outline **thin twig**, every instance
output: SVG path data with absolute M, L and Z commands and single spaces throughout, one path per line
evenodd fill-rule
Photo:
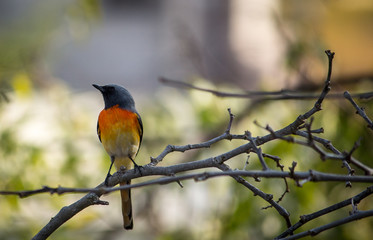
M 272 155 L 263 153 L 263 157 L 266 157 L 271 159 L 275 161 L 276 162 L 276 166 L 282 170 L 280 171 L 284 171 L 284 164 L 283 166 L 280 162 L 281 158 L 277 156 Z M 283 178 L 285 185 L 285 189 L 284 191 L 276 202 L 279 203 L 280 203 L 285 196 L 286 194 L 290 192 L 289 186 L 286 178 Z M 263 209 L 266 209 L 272 207 L 270 204 L 269 206 L 265 207 L 261 208 Z
M 269 169 L 269 168 L 266 163 L 263 157 L 263 154 L 261 148 L 258 148 L 249 131 L 246 131 L 245 134 L 252 145 L 252 150 L 257 154 L 263 169 L 263 171 L 265 171 Z
M 240 175 L 235 176 L 231 175 L 236 181 L 244 186 L 253 192 L 254 194 L 259 196 L 270 204 L 275 209 L 276 209 L 279 214 L 283 217 L 285 221 L 287 226 L 289 227 L 291 226 L 291 222 L 289 217 L 290 215 L 288 211 L 283 207 L 273 200 L 273 195 L 265 193 L 251 184 L 243 178 L 241 177 L 244 176 L 240 174 Z M 221 164 L 217 166 L 217 167 L 226 173 L 227 171 L 228 173 L 233 172 L 232 171 L 227 164 Z M 253 177 L 257 179 L 257 176 Z M 268 172 L 266 171 L 260 171 L 263 172 Z
M 358 106 L 351 96 L 348 91 L 345 91 L 344 93 L 344 97 L 350 101 L 353 106 L 354 106 L 357 111 L 356 113 L 360 115 L 368 124 L 368 126 L 367 127 L 373 130 L 373 123 L 370 119 L 366 114 L 364 109 Z
M 184 152 L 188 150 L 194 149 L 207 148 L 211 147 L 213 144 L 225 139 L 229 140 L 236 139 L 246 139 L 246 135 L 234 135 L 230 134 L 230 131 L 234 117 L 235 116 L 231 113 L 231 109 L 228 109 L 229 117 L 229 122 L 227 126 L 227 128 L 224 133 L 223 133 L 219 136 L 208 141 L 196 144 L 191 144 L 180 146 L 173 145 L 169 145 L 156 157 L 155 158 L 151 157 L 151 163 L 155 166 L 164 159 L 165 156 L 172 152 Z

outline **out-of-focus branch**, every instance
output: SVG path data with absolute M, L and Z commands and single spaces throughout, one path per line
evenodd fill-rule
M 9 99 L 6 93 L 3 89 L 0 89 L 0 104 L 4 99 L 5 102 L 9 102 Z
M 271 91 L 249 91 L 245 93 L 233 93 L 209 89 L 196 86 L 192 84 L 176 80 L 171 79 L 164 77 L 160 77 L 159 80 L 162 84 L 172 87 L 181 88 L 200 91 L 210 93 L 218 97 L 227 98 L 243 98 L 259 100 L 265 101 L 276 100 L 311 100 L 319 98 L 319 94 L 315 93 L 311 93 L 295 91 L 291 90 Z M 352 98 L 363 99 L 371 99 L 373 96 L 373 92 L 366 92 L 362 93 L 352 93 L 351 96 Z M 340 99 L 344 98 L 344 93 L 330 93 L 324 98 L 331 99 Z
M 159 77 L 159 81 L 163 84 L 171 87 L 187 89 L 200 91 L 210 93 L 218 97 L 243 98 L 253 99 L 262 101 L 271 100 L 308 100 L 319 99 L 320 95 L 316 93 L 303 92 L 291 90 L 271 91 L 246 91 L 246 93 L 233 93 L 215 90 L 199 87 L 189 83 L 164 77 Z M 373 96 L 373 92 L 366 92 L 362 93 L 357 93 L 349 94 L 351 98 L 366 99 L 371 99 Z M 334 53 L 329 50 L 326 51 L 329 61 L 329 65 L 327 77 L 330 80 L 332 69 L 332 61 L 334 57 Z M 345 93 L 329 93 L 326 97 L 326 93 L 324 98 L 333 99 L 340 99 L 345 98 Z

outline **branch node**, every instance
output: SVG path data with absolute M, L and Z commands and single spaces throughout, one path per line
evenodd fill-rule
M 247 166 L 248 166 L 249 162 L 250 155 L 248 153 L 247 158 L 244 165 L 243 170 L 246 170 Z
M 154 166 L 157 164 L 157 159 L 153 157 L 150 157 L 150 163 L 153 167 Z
M 306 223 L 307 222 L 307 218 L 306 215 L 301 215 L 300 218 L 300 222 L 302 223 Z
M 266 194 L 266 200 L 269 201 L 273 199 L 273 195 L 271 194 Z
M 204 174 L 199 175 L 194 178 L 194 181 L 198 182 L 199 181 L 206 181 L 204 180 L 208 179 L 209 176 L 207 172 L 202 173 Z
M 93 203 L 96 205 L 109 205 L 109 202 L 108 201 L 104 201 L 99 199 Z
M 261 182 L 261 179 L 257 176 L 253 176 L 254 180 L 257 182 Z
M 265 171 L 269 169 L 269 168 L 266 163 L 263 157 L 262 149 L 257 147 L 257 146 L 253 138 L 252 137 L 251 132 L 247 131 L 245 131 L 245 135 L 251 144 L 253 149 L 256 153 L 257 154 L 259 159 L 262 166 L 262 170 Z
M 354 203 L 354 198 L 351 198 L 351 201 L 352 209 L 353 210 L 349 211 L 349 214 L 350 216 L 359 212 L 358 207 L 357 209 L 357 204 Z
M 290 166 L 289 168 L 290 172 L 290 175 L 293 179 L 295 177 L 294 173 L 296 165 L 297 165 L 297 162 L 293 161 L 292 164 L 291 168 Z

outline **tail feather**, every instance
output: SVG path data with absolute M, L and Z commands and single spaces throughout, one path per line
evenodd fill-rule
M 124 228 L 128 230 L 133 229 L 133 223 L 132 208 L 131 197 L 131 193 L 130 189 L 125 189 L 127 190 L 122 190 L 120 191 L 121 195 L 122 208 L 123 224 Z M 125 185 L 130 184 L 130 181 L 126 182 L 128 183 L 120 183 L 121 186 Z

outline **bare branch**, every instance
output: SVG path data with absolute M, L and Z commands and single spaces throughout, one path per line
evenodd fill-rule
M 324 86 L 324 88 L 318 100 L 316 101 L 315 106 L 317 109 L 321 109 L 321 104 L 324 99 L 330 90 L 330 83 L 332 71 L 332 64 L 335 53 L 330 51 L 331 50 L 326 50 L 325 52 L 328 57 L 329 63 L 328 68 L 328 72 L 326 80 Z
M 227 128 L 225 132 L 228 134 L 230 134 L 230 132 L 232 125 L 234 117 L 234 115 L 232 113 L 230 108 L 226 109 L 228 110 L 229 116 L 229 122 Z
M 300 221 L 296 223 L 278 236 L 276 239 L 280 239 L 285 237 L 291 234 L 297 229 L 304 225 L 306 223 L 312 220 L 329 213 L 347 206 L 353 202 L 356 204 L 373 193 L 373 186 L 370 186 L 365 190 L 351 198 L 345 200 L 336 204 L 313 213 L 312 214 L 304 215 L 300 217 Z
M 367 211 L 359 211 L 349 216 L 332 222 L 319 227 L 302 232 L 285 238 L 280 238 L 283 240 L 290 240 L 302 238 L 306 236 L 314 236 L 326 230 L 354 221 L 364 218 L 368 217 L 373 216 L 373 210 L 369 210 Z
M 56 230 L 63 224 L 68 220 L 84 209 L 92 205 L 101 204 L 108 205 L 108 203 L 100 200 L 99 197 L 102 195 L 94 193 L 89 193 L 79 200 L 68 206 L 62 208 L 57 215 L 50 220 L 47 225 L 46 225 L 31 239 L 35 240 L 39 240 L 46 239 Z
M 281 170 L 282 172 L 284 168 L 284 165 L 280 164 L 280 162 L 281 158 L 277 156 L 272 155 L 264 153 L 262 153 L 263 157 L 266 157 L 271 159 L 275 161 L 276 162 L 276 166 L 280 168 Z
M 255 142 L 252 137 L 250 132 L 248 131 L 246 131 L 245 134 L 252 145 L 253 151 L 257 154 L 261 164 L 263 168 L 263 171 L 268 170 L 269 168 L 266 163 L 263 157 L 262 150 L 256 146 Z
M 327 149 L 333 152 L 336 156 L 340 155 L 341 157 L 340 158 L 342 161 L 343 166 L 347 168 L 350 175 L 354 175 L 355 170 L 349 166 L 349 164 L 346 160 L 346 156 L 333 146 L 330 140 L 324 139 L 316 136 L 312 136 L 313 140 L 322 144 Z M 365 165 L 357 160 L 351 156 L 350 160 L 348 161 L 364 171 L 366 175 L 373 175 L 373 169 L 368 166 Z M 296 131 L 296 133 L 295 134 L 303 137 L 308 138 L 308 133 L 306 132 L 300 131 Z M 326 154 L 321 153 L 326 157 L 328 155 Z M 333 157 L 328 159 L 337 159 Z M 293 141 L 290 142 L 297 142 L 293 140 Z M 300 143 L 303 145 L 305 144 Z
M 204 148 L 208 148 L 213 144 L 220 141 L 225 139 L 229 140 L 236 139 L 246 139 L 246 135 L 234 135 L 230 134 L 230 130 L 233 122 L 234 116 L 231 112 L 230 108 L 229 110 L 228 108 L 229 118 L 229 122 L 226 130 L 224 133 L 217 137 L 205 142 L 197 144 L 190 144 L 182 146 L 170 145 L 169 145 L 155 158 L 151 157 L 151 163 L 155 166 L 164 159 L 165 156 L 172 152 L 184 152 L 188 150 Z
M 350 101 L 351 103 L 355 108 L 357 110 L 356 113 L 360 115 L 368 124 L 368 126 L 367 127 L 373 130 L 373 123 L 370 119 L 366 114 L 364 109 L 358 106 L 351 96 L 348 91 L 345 91 L 344 93 L 344 97 Z
M 288 172 L 283 171 L 271 170 L 264 171 L 260 170 L 235 170 L 227 169 L 228 165 L 224 168 L 223 168 L 212 161 L 209 165 L 205 165 L 195 169 L 211 167 L 217 167 L 225 172 L 208 172 L 168 176 L 170 171 L 170 167 L 178 167 L 183 164 L 174 165 L 169 167 L 155 167 L 149 164 L 144 166 L 141 173 L 132 169 L 125 172 L 117 172 L 113 174 L 109 183 L 110 186 L 115 185 L 124 180 L 130 180 L 136 178 L 148 176 L 160 175 L 167 176 L 135 184 L 125 185 L 118 187 L 104 187 L 104 182 L 95 188 L 69 188 L 60 186 L 56 188 L 45 186 L 40 189 L 25 191 L 0 191 L 0 195 L 14 195 L 21 196 L 24 198 L 37 194 L 46 193 L 62 195 L 68 193 L 94 193 L 98 196 L 116 191 L 133 188 L 138 188 L 151 185 L 166 184 L 184 180 L 194 179 L 194 180 L 199 181 L 206 180 L 210 178 L 226 176 L 232 176 L 230 177 L 240 176 L 258 178 L 287 178 L 295 180 L 306 180 L 312 182 L 329 182 L 327 181 L 340 182 L 347 181 L 365 183 L 373 183 L 373 176 L 357 175 L 352 176 L 320 172 L 313 170 L 306 172 L 296 172 L 294 163 Z M 187 171 L 192 169 L 179 170 L 182 172 Z
M 232 174 L 232 176 L 236 181 L 244 186 L 250 190 L 254 193 L 254 196 L 258 195 L 259 196 L 266 201 L 277 210 L 279 214 L 283 217 L 288 227 L 292 226 L 291 225 L 291 222 L 289 216 L 290 216 L 289 212 L 275 201 L 273 199 L 273 195 L 264 193 L 264 192 L 252 185 L 247 181 L 241 177 L 243 175 L 239 174 L 241 175 L 233 176 Z M 221 164 L 218 168 L 225 172 L 232 172 L 228 165 L 224 164 Z M 253 177 L 257 179 L 258 176 Z M 266 171 L 260 171 L 263 172 L 268 172 Z

